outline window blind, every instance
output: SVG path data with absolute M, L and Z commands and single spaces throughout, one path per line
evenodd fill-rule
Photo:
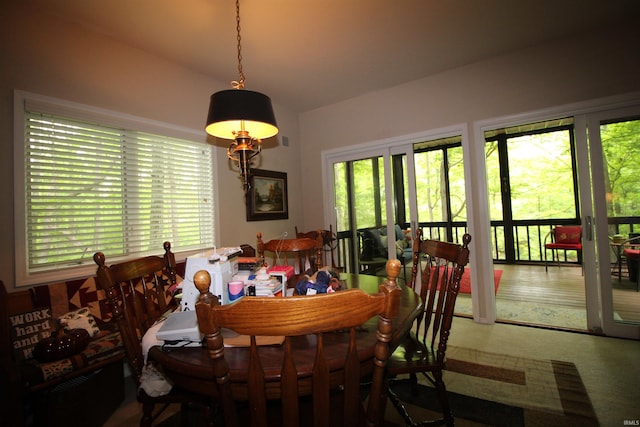
M 27 109 L 24 113 L 25 245 L 27 274 L 93 263 L 92 256 L 95 251 L 103 251 L 108 259 L 161 253 L 163 241 L 170 241 L 173 249 L 188 250 L 212 247 L 214 243 L 213 151 L 206 144 L 51 114 Z

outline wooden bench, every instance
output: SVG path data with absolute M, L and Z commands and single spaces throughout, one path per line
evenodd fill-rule
M 40 286 L 8 293 L 4 283 L 0 282 L 1 361 L 0 374 L 4 389 L 11 391 L 2 406 L 2 419 L 12 426 L 35 425 L 39 426 L 56 425 L 90 425 L 101 426 L 124 399 L 124 372 L 123 364 L 124 352 L 120 335 L 115 326 L 102 313 L 107 313 L 104 299 L 96 289 L 93 277 L 86 279 Z M 79 352 L 55 360 L 39 361 L 32 354 L 35 344 L 51 333 L 56 331 L 58 317 L 83 308 L 87 308 L 99 329 L 84 349 Z

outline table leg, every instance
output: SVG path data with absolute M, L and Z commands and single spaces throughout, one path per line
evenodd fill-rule
M 618 270 L 618 274 L 619 282 L 621 282 L 621 278 L 622 258 L 622 253 L 621 246 L 617 246 L 617 250 Z

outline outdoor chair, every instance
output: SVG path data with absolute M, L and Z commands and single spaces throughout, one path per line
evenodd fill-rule
M 367 274 L 375 275 L 379 269 L 383 268 L 388 257 L 388 247 L 390 240 L 387 234 L 387 226 L 376 228 L 367 228 L 358 231 L 359 258 L 358 261 L 362 273 Z M 410 235 L 406 234 L 399 224 L 394 224 L 394 236 L 391 241 L 395 240 L 395 257 L 401 262 L 403 271 L 403 278 L 406 283 L 406 268 L 409 264 L 412 258 L 412 250 L 410 242 Z
M 423 304 L 422 312 L 418 316 L 411 331 L 404 339 L 392 354 L 387 365 L 388 384 L 387 389 L 388 395 L 395 408 L 408 426 L 423 425 L 413 420 L 409 412 L 394 390 L 394 384 L 408 381 L 414 394 L 418 393 L 418 373 L 435 386 L 443 417 L 437 420 L 429 420 L 428 422 L 442 423 L 451 426 L 455 423 L 450 407 L 442 372 L 445 367 L 445 356 L 453 318 L 454 310 L 462 276 L 469 259 L 469 244 L 472 236 L 464 233 L 461 245 L 433 240 L 422 240 L 422 230 L 418 228 L 413 244 L 413 262 L 411 280 L 407 285 L 418 293 Z
M 544 253 L 545 271 L 548 271 L 547 252 L 550 249 L 552 256 L 552 261 L 557 259 L 558 265 L 560 267 L 560 256 L 559 251 L 576 251 L 579 262 L 582 250 L 581 237 L 581 226 L 577 226 L 558 226 L 554 228 L 545 236 L 544 243 Z
M 390 276 L 377 294 L 368 294 L 357 288 L 333 293 L 285 298 L 243 297 L 232 304 L 221 306 L 209 291 L 211 277 L 206 270 L 195 273 L 194 281 L 201 294 L 196 307 L 199 329 L 204 335 L 217 385 L 225 426 L 262 426 L 273 425 L 289 427 L 306 425 L 323 426 L 339 426 L 380 425 L 384 414 L 384 372 L 389 352 L 393 318 L 398 314 L 401 291 L 395 280 L 399 271 L 398 261 L 390 261 Z M 247 353 L 249 370 L 245 376 L 248 383 L 248 396 L 238 396 L 233 392 L 234 380 L 225 356 L 224 343 L 221 328 L 225 328 L 247 337 L 250 343 Z M 358 328 L 374 316 L 378 316 L 377 335 L 372 364 L 372 381 L 366 410 L 362 401 L 360 384 L 363 373 L 357 341 Z M 281 369 L 273 368 L 279 381 L 265 381 L 265 366 L 273 356 L 268 349 L 259 348 L 257 342 L 260 337 L 282 337 L 284 353 Z M 313 367 L 299 362 L 299 356 L 295 351 L 297 339 L 313 339 L 315 349 L 307 356 Z M 344 337 L 344 356 L 325 351 L 325 344 Z

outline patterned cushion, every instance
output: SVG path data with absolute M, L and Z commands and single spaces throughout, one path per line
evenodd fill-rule
M 555 230 L 555 244 L 581 244 L 581 226 L 558 226 Z
M 89 312 L 94 318 L 98 327 L 103 330 L 111 319 L 111 312 L 104 291 L 96 288 L 96 284 L 94 276 L 85 279 L 54 283 L 53 284 L 37 286 L 31 289 L 34 301 L 34 307 L 51 307 L 51 314 L 53 318 L 58 318 L 70 312 L 83 308 L 87 308 Z M 173 289 L 169 290 L 168 287 L 169 281 L 167 277 L 163 276 L 166 292 L 165 296 L 168 303 L 171 299 Z M 182 281 L 181 277 L 177 276 L 177 283 Z
M 77 312 L 84 315 L 85 319 L 79 321 L 86 323 L 90 323 L 86 318 L 93 317 L 99 330 L 84 350 L 70 357 L 52 362 L 40 363 L 33 359 L 23 364 L 24 377 L 31 386 L 71 374 L 74 371 L 111 358 L 118 359 L 124 357 L 124 349 L 121 337 L 116 325 L 111 321 L 112 315 L 104 292 L 96 287 L 95 277 L 37 286 L 31 289 L 34 307 L 50 307 L 51 317 L 55 319 L 62 317 L 72 312 Z M 181 282 L 184 275 L 185 262 L 177 264 L 177 283 Z M 172 297 L 172 290 L 168 290 L 165 296 L 168 302 Z M 165 285 L 169 283 L 168 278 L 164 277 Z
M 83 329 L 87 331 L 90 337 L 97 335 L 100 331 L 93 316 L 87 307 L 83 307 L 83 308 L 70 312 L 58 318 L 59 325 L 67 332 L 73 329 Z
M 31 386 L 66 375 L 78 369 L 86 367 L 106 359 L 124 357 L 124 349 L 121 338 L 120 333 L 113 330 L 102 330 L 98 335 L 92 339 L 84 350 L 67 358 L 50 362 L 38 363 L 34 360 L 30 363 L 25 364 L 25 377 Z
M 38 286 L 31 289 L 34 299 L 34 306 L 46 306 L 51 307 L 51 313 L 53 318 L 58 318 L 70 312 L 86 307 L 95 319 L 99 328 L 103 329 L 105 325 L 111 319 L 111 313 L 109 309 L 104 291 L 97 289 L 94 276 L 89 278 Z
M 27 312 L 9 316 L 10 328 L 10 336 L 12 343 L 14 358 L 18 361 L 28 360 L 33 358 L 33 351 L 38 342 L 50 336 L 55 330 L 49 307 L 43 307 L 37 308 Z

